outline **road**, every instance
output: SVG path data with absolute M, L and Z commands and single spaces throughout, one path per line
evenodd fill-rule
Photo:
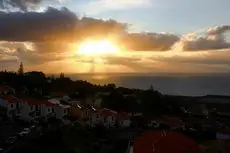
M 8 153 L 14 148 L 26 143 L 27 142 L 33 138 L 37 137 L 40 133 L 41 129 L 42 129 L 41 126 L 39 126 L 35 127 L 35 128 L 31 130 L 31 132 L 27 135 L 18 139 L 15 143 L 8 147 L 3 149 L 2 153 Z

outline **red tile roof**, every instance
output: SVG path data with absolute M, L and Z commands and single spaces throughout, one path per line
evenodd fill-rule
M 38 105 L 43 103 L 39 100 L 32 98 L 23 98 L 23 100 L 26 104 L 33 105 Z
M 13 90 L 12 88 L 4 85 L 0 85 L 0 92 L 9 92 Z
M 47 107 L 53 107 L 57 105 L 53 103 L 52 103 L 47 100 L 43 100 L 42 102 L 41 100 L 41 104 L 45 105 Z
M 48 107 L 53 107 L 57 105 L 53 103 L 52 103 L 47 100 L 39 100 L 32 98 L 24 98 L 23 100 L 26 104 L 33 105 L 44 105 Z
M 122 112 L 118 114 L 117 117 L 118 120 L 129 120 L 129 117 L 127 113 Z
M 7 101 L 9 103 L 16 103 L 20 102 L 20 99 L 17 98 L 13 96 L 9 95 L 5 95 L 4 97 L 3 95 L 3 100 Z
M 101 109 L 97 112 L 102 116 L 116 116 L 117 114 L 118 113 L 112 110 L 103 108 L 104 109 Z
M 157 132 L 153 131 L 155 132 L 146 132 L 141 135 L 141 136 L 134 140 L 133 151 L 133 153 L 200 153 L 200 151 L 198 145 L 194 141 L 187 137 L 181 134 L 175 132 L 171 132 L 161 131 Z

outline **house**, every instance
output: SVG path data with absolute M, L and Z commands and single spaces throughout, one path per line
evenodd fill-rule
M 98 110 L 92 113 L 91 120 L 91 124 L 92 126 L 99 125 L 104 125 L 106 127 L 111 127 L 115 126 L 116 122 L 117 112 L 114 111 L 106 108 L 104 108 L 99 110 Z
M 56 105 L 57 104 L 52 103 L 47 100 L 42 100 L 41 103 L 41 116 L 48 118 L 49 117 L 56 117 L 56 111 L 55 113 Z
M 216 139 L 218 142 L 218 149 L 220 153 L 225 153 L 227 149 L 228 151 L 230 148 L 230 142 L 229 144 L 230 137 L 230 129 L 228 128 L 223 128 L 221 129 L 217 129 L 216 135 Z
M 74 103 L 71 105 L 70 112 L 71 116 L 75 118 L 82 119 L 84 118 L 84 110 L 83 106 L 82 106 L 78 103 Z
M 11 95 L 5 95 L 0 98 L 0 103 L 1 107 L 5 107 L 5 114 L 6 112 L 5 116 L 6 115 L 11 118 L 11 117 L 15 117 L 20 115 L 21 111 L 21 100 Z
M 14 95 L 15 94 L 15 90 L 12 88 L 8 86 L 4 85 L 0 85 L 0 95 Z
M 62 121 L 67 120 L 67 116 L 69 115 L 71 107 L 68 105 L 58 104 L 60 105 L 57 105 L 55 110 L 56 116 L 56 118 L 62 120 Z
M 91 117 L 94 112 L 96 112 L 96 110 L 93 106 L 89 105 L 85 105 L 82 110 L 83 110 L 83 116 L 84 120 L 90 120 Z
M 178 117 L 169 116 L 165 116 L 162 118 L 164 122 L 168 125 L 169 125 L 169 127 L 173 129 L 176 128 L 184 128 L 184 125 L 182 120 Z
M 139 117 L 143 116 L 143 113 L 138 112 L 140 113 L 137 112 L 135 113 L 128 113 L 128 116 L 133 117 Z
M 124 113 L 122 112 L 117 115 L 117 120 L 118 126 L 123 127 L 130 127 L 131 122 L 130 118 L 127 113 Z
M 24 98 L 23 100 L 21 112 L 20 118 L 26 121 L 33 121 L 37 118 L 40 118 L 41 116 L 41 107 L 42 107 L 41 103 L 42 105 L 41 101 L 33 98 Z
M 58 100 L 62 100 L 67 102 L 70 101 L 70 96 L 69 98 L 68 94 L 61 92 L 53 92 L 52 94 L 51 92 L 51 97 L 52 97 Z
M 97 97 L 94 102 L 94 104 L 93 104 L 95 108 L 101 108 L 102 100 L 102 98 L 98 97 Z
M 148 125 L 146 126 L 153 128 L 151 127 L 155 128 L 159 128 L 161 123 L 161 122 L 160 118 L 150 118 L 148 121 Z

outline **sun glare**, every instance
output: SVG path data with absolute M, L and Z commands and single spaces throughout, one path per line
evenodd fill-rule
M 88 56 L 99 56 L 115 54 L 119 52 L 120 51 L 119 47 L 118 47 L 111 42 L 107 40 L 103 40 L 99 41 L 88 41 L 84 42 L 81 44 L 80 45 L 77 52 L 78 54 Z

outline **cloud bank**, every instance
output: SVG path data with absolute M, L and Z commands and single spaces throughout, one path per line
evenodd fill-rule
M 180 36 L 176 34 L 163 32 L 161 33 L 128 33 L 128 23 L 121 23 L 115 20 L 105 20 L 88 17 L 81 18 L 66 8 L 59 9 L 48 7 L 46 11 L 42 12 L 21 11 L 17 12 L 12 12 L 0 11 L 0 69 L 6 68 L 13 69 L 17 68 L 19 62 L 22 61 L 31 68 L 40 68 L 43 70 L 42 66 L 47 65 L 52 68 L 52 65 L 69 64 L 67 65 L 75 64 L 70 71 L 77 71 L 82 69 L 82 67 L 94 64 L 96 66 L 100 64 L 90 59 L 81 59 L 81 57 L 77 56 L 75 48 L 78 42 L 88 38 L 102 39 L 107 38 L 114 38 L 116 42 L 122 44 L 127 48 L 127 52 L 123 56 L 115 57 L 109 57 L 105 60 L 104 64 L 112 71 L 111 67 L 115 67 L 119 70 L 121 66 L 127 71 L 148 72 L 156 71 L 177 72 L 182 71 L 187 72 L 194 71 L 198 71 L 195 67 L 199 66 L 199 71 L 203 70 L 210 71 L 228 71 L 230 66 L 229 60 L 230 54 L 230 42 L 228 42 L 226 35 L 230 29 L 230 25 L 221 25 L 209 28 L 203 34 L 194 33 Z M 16 1 L 12 0 L 7 2 L 9 5 L 17 7 L 25 11 L 33 5 L 38 5 L 43 1 L 39 0 L 30 1 Z M 47 71 L 49 71 L 47 66 L 45 66 Z M 56 66 L 57 71 L 59 71 L 58 66 Z
M 209 28 L 204 35 L 200 36 L 198 36 L 195 34 L 189 34 L 185 36 L 182 37 L 179 42 L 176 43 L 177 47 L 179 47 L 183 50 L 190 51 L 209 50 L 224 49 L 225 49 L 230 47 L 230 42 L 227 41 L 225 35 L 223 35 L 230 31 L 230 26 L 228 25 L 222 25 L 211 28 Z

